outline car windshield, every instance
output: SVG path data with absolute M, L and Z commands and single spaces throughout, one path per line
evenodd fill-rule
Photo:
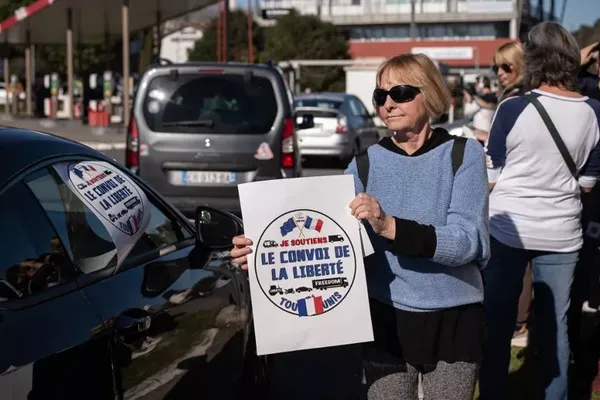
M 268 78 L 254 75 L 250 77 L 239 74 L 206 74 L 194 73 L 175 76 L 158 76 L 150 82 L 143 103 L 143 112 L 146 123 L 151 130 L 156 132 L 242 134 L 264 134 L 270 131 L 277 115 L 277 103 L 272 83 Z
M 339 109 L 343 102 L 334 100 L 313 98 L 305 98 L 301 99 L 296 99 L 294 103 L 295 107 L 313 107 L 331 109 Z

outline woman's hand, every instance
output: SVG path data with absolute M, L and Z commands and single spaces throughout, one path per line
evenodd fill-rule
M 250 246 L 254 243 L 243 235 L 240 235 L 233 238 L 232 242 L 235 247 L 231 250 L 232 262 L 236 264 L 240 265 L 242 270 L 248 270 L 247 255 L 253 251 L 247 246 Z
M 596 46 L 598 46 L 599 42 L 595 42 L 587 46 L 580 50 L 581 58 L 581 66 L 587 65 L 591 60 L 591 59 L 596 51 Z
M 395 221 L 393 217 L 389 216 L 382 210 L 378 200 L 374 197 L 365 193 L 359 193 L 349 205 L 353 216 L 360 220 L 367 220 L 373 229 L 374 232 L 391 240 L 395 239 Z

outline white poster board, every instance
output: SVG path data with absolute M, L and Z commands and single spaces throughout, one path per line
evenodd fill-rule
M 76 163 L 61 163 L 54 167 L 61 178 L 82 202 L 89 208 L 105 227 L 112 239 L 117 251 L 117 266 L 120 266 L 146 229 L 150 221 L 151 208 L 145 193 L 129 177 L 107 162 L 93 161 L 87 161 Z
M 355 196 L 353 177 L 349 175 L 274 180 L 241 184 L 239 188 L 245 235 L 253 240 L 252 252 L 248 257 L 249 276 L 257 344 L 257 351 L 260 355 L 373 341 L 373 335 L 366 283 L 359 223 L 350 213 L 349 204 Z

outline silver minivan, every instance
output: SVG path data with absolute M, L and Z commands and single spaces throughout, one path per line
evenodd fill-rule
M 155 66 L 149 69 L 143 76 L 134 99 L 132 114 L 127 135 L 126 166 L 139 175 L 186 215 L 192 215 L 197 205 L 208 205 L 236 213 L 240 210 L 237 185 L 246 182 L 301 176 L 301 166 L 298 149 L 292 96 L 279 70 L 272 66 L 240 63 L 188 63 Z

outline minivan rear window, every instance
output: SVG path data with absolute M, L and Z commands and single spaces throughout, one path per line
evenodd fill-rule
M 277 115 L 277 102 L 271 79 L 259 76 L 245 76 L 241 74 L 181 74 L 177 76 L 158 76 L 151 81 L 146 91 L 143 106 L 143 112 L 146 123 L 151 130 L 157 132 L 195 133 L 248 134 L 265 134 L 270 131 Z

